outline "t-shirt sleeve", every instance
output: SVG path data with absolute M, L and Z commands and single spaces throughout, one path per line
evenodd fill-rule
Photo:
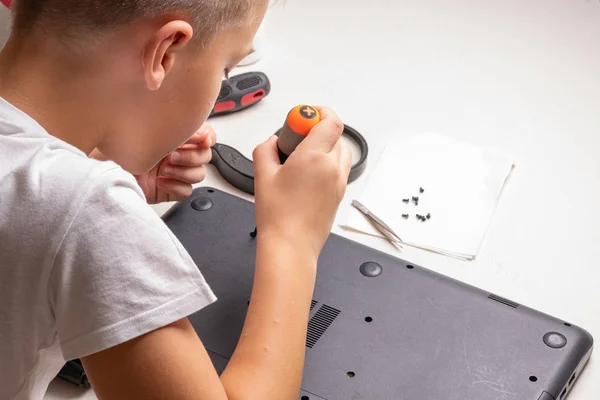
M 215 297 L 194 262 L 178 240 L 146 201 L 135 179 L 120 168 L 113 168 L 99 175 L 91 185 L 83 199 L 57 254 L 49 280 L 49 294 L 59 340 L 66 360 L 83 357 L 117 345 L 188 316 L 215 301 Z

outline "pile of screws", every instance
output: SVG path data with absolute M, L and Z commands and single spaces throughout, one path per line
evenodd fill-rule
M 413 196 L 410 198 L 402 199 L 403 203 L 408 204 L 412 201 L 416 207 L 417 206 L 419 205 L 419 197 L 417 196 Z M 416 214 L 416 218 L 421 221 L 424 222 L 432 218 L 430 213 L 426 214 L 428 215 L 424 215 Z M 408 214 L 402 214 L 402 219 L 407 219 L 411 216 Z M 421 188 L 420 186 L 419 193 L 422 194 L 426 191 L 425 190 L 422 186 Z
M 416 218 L 424 222 L 425 221 L 431 218 L 431 214 L 429 213 L 425 216 L 417 214 L 416 213 Z

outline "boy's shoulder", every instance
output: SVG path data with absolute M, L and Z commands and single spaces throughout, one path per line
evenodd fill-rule
M 0 157 L 3 167 L 0 171 L 0 178 L 9 178 L 1 181 L 3 191 L 16 191 L 19 198 L 35 198 L 40 202 L 51 196 L 55 202 L 64 196 L 70 204 L 92 186 L 123 180 L 135 184 L 135 178 L 112 161 L 99 161 L 88 157 L 84 152 L 72 145 L 51 135 L 31 117 L 4 100 L 0 97 Z M 143 193 L 138 187 L 140 193 L 143 198 Z
M 5 215 L 4 222 L 0 228 L 0 236 L 7 236 L 16 241 L 15 246 L 26 237 L 40 239 L 53 242 L 55 238 L 59 238 L 68 230 L 76 215 L 92 201 L 104 203 L 105 208 L 109 208 L 120 203 L 121 199 L 117 196 L 112 196 L 115 187 L 121 189 L 119 193 L 125 192 L 129 198 L 133 198 L 137 206 L 146 205 L 144 194 L 133 176 L 111 161 L 100 161 L 89 158 L 85 153 L 73 146 L 51 135 L 33 119 L 0 99 L 0 162 L 3 166 L 0 170 L 0 192 L 4 194 L 0 206 L 0 215 Z
M 9 206 L 14 210 L 29 206 L 38 209 L 46 207 L 57 211 L 70 209 L 97 191 L 109 191 L 112 186 L 125 185 L 144 201 L 144 194 L 133 176 L 112 161 L 100 161 L 87 157 L 83 152 L 67 143 L 42 132 L 38 135 L 29 130 L 22 134 L 2 135 L 2 121 L 0 121 L 0 159 L 3 165 L 0 175 L 0 190 L 10 196 L 15 202 Z
M 116 345 L 190 315 L 216 299 L 190 256 L 154 210 L 149 206 L 135 177 L 113 162 L 93 160 L 76 148 L 50 135 L 34 121 L 13 113 L 6 115 L 0 103 L 0 255 L 0 292 L 4 292 L 0 312 L 24 320 L 15 326 L 29 326 L 44 330 L 47 335 L 40 343 L 33 343 L 31 348 L 36 349 L 57 337 L 64 359 L 80 358 Z M 4 334 L 13 334 L 12 324 L 6 324 Z M 23 309 L 35 309 L 36 313 L 13 313 Z M 4 350 L 0 345 L 0 360 Z

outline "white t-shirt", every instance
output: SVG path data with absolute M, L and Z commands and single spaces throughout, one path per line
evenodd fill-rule
M 101 162 L 87 158 L 80 150 L 52 136 L 31 118 L 0 98 L 0 399 L 41 399 L 49 384 L 67 360 L 78 358 L 109 348 L 188 316 L 216 300 L 197 267 L 181 244 L 147 203 L 134 177 L 112 162 Z

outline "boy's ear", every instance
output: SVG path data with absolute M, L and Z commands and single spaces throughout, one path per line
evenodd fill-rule
M 161 86 L 166 76 L 172 68 L 175 61 L 176 53 L 184 47 L 190 40 L 193 34 L 193 30 L 190 24 L 184 21 L 171 21 L 161 27 L 147 44 L 144 50 L 143 57 L 143 65 L 146 84 L 149 90 L 158 90 Z

